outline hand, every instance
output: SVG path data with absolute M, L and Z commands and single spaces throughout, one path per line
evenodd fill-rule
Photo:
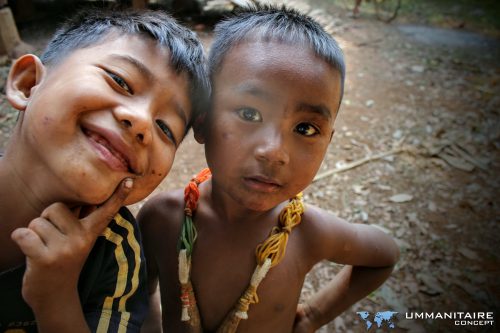
M 16 242 L 26 256 L 26 271 L 24 275 L 22 291 L 23 297 L 36 313 L 38 309 L 50 308 L 49 304 L 63 306 L 69 302 L 79 302 L 77 287 L 79 276 L 86 260 L 96 240 L 116 214 L 128 195 L 133 185 L 133 180 L 128 178 L 121 182 L 111 197 L 101 206 L 84 218 L 80 219 L 74 215 L 79 215 L 81 209 L 72 212 L 64 203 L 55 203 L 46 208 L 39 217 L 31 221 L 27 228 L 18 228 L 11 234 L 11 238 Z
M 311 317 L 311 310 L 309 305 L 307 303 L 298 305 L 295 320 L 293 329 L 293 333 L 312 333 L 316 331 L 313 321 Z

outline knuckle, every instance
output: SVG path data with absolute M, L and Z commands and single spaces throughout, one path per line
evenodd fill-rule
M 116 214 L 114 211 L 107 211 L 99 217 L 97 219 L 95 222 L 97 222 L 96 224 L 102 225 L 100 224 L 106 225 L 108 224 L 115 218 Z
M 90 247 L 91 240 L 88 238 L 84 238 L 75 243 L 75 246 L 74 250 L 78 253 L 85 253 Z
M 57 204 L 56 202 L 55 204 L 53 204 L 45 208 L 42 213 L 42 216 L 49 216 L 54 210 Z
M 50 268 L 55 266 L 58 262 L 57 256 L 56 256 L 53 254 L 47 254 L 41 257 L 40 256 L 39 262 L 43 267 Z
M 62 266 L 67 265 L 67 263 L 72 262 L 79 261 L 81 254 L 84 250 L 84 248 L 81 244 L 73 244 L 60 247 L 58 250 L 51 254 L 47 255 L 44 259 L 44 263 L 43 263 L 46 267 L 50 267 L 55 268 Z
M 72 239 L 69 246 L 68 247 L 68 252 L 79 253 L 85 253 L 90 250 L 93 244 L 93 237 L 87 233 L 86 233 Z
M 41 228 L 45 227 L 46 220 L 43 218 L 39 217 L 34 219 L 29 223 L 28 228 L 35 231 L 40 229 Z
M 43 217 L 47 217 L 51 216 L 60 211 L 65 207 L 63 203 L 58 202 L 51 204 L 51 205 L 44 209 L 41 215 Z
M 54 203 L 50 206 L 48 207 L 51 208 L 52 210 L 56 210 L 60 209 L 65 206 L 64 204 L 60 202 L 55 202 L 57 203 Z
M 108 223 L 112 221 L 115 217 L 116 216 L 116 212 L 112 211 L 114 212 L 109 212 L 105 215 L 104 219 L 105 217 L 105 222 Z
M 75 243 L 72 247 L 66 246 L 63 247 L 60 252 L 61 259 L 65 259 L 72 258 L 78 251 L 79 246 L 76 244 Z

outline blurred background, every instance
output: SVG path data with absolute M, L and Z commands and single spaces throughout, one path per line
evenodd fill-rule
M 394 319 L 395 329 L 371 327 L 370 332 L 497 332 L 500 288 L 499 160 L 500 138 L 500 2 L 496 0 L 370 0 L 297 0 L 291 1 L 261 0 L 266 3 L 285 3 L 313 16 L 339 41 L 347 59 L 347 78 L 344 98 L 336 125 L 336 132 L 316 180 L 305 192 L 306 202 L 320 206 L 351 222 L 372 224 L 392 235 L 401 248 L 401 258 L 391 278 L 380 288 L 325 327 L 319 332 L 367 332 L 366 322 L 356 313 L 360 311 L 376 312 L 389 310 L 401 313 Z M 101 1 L 41 0 L 0 0 L 0 152 L 4 146 L 17 115 L 5 99 L 4 85 L 12 59 L 26 52 L 40 54 L 57 25 L 78 8 L 90 6 L 122 6 L 166 9 L 196 32 L 208 50 L 211 43 L 213 25 L 225 15 L 250 1 L 163 0 Z M 178 151 L 173 169 L 157 191 L 183 187 L 195 173 L 205 166 L 203 148 L 189 135 Z M 453 320 L 427 319 L 407 320 L 402 313 L 490 311 L 495 313 L 495 326 L 455 325 Z M 307 278 L 303 291 L 304 298 L 317 290 L 339 270 L 339 266 L 327 261 L 317 265 Z M 143 203 L 130 207 L 136 213 Z

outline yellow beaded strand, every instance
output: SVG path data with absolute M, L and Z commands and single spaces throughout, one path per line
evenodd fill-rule
M 302 193 L 298 193 L 279 214 L 279 226 L 273 228 L 265 241 L 258 245 L 255 252 L 257 264 L 248 287 L 227 316 L 216 333 L 235 333 L 241 319 L 248 319 L 248 311 L 251 304 L 255 304 L 259 302 L 257 291 L 258 286 L 268 273 L 269 269 L 277 265 L 284 258 L 290 231 L 301 222 L 301 217 L 304 211 L 304 205 L 302 199 Z M 194 293 L 190 277 L 191 259 L 191 254 L 196 238 L 196 230 L 190 216 L 196 208 L 196 204 L 199 197 L 198 185 L 210 177 L 209 169 L 205 169 L 191 181 L 185 191 L 186 210 L 185 229 L 190 231 L 195 236 L 187 237 L 184 232 L 180 238 L 181 243 L 188 246 L 181 246 L 179 254 L 179 277 L 181 284 L 182 320 L 190 323 L 190 332 L 201 332 L 201 323 Z M 191 240 L 186 243 L 186 239 Z

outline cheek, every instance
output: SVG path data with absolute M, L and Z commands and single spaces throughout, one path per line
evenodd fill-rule
M 312 174 L 314 176 L 320 167 L 326 153 L 328 145 L 323 143 L 316 143 L 318 144 L 308 146 L 304 148 L 304 153 L 299 155 L 295 154 L 297 157 L 295 161 L 296 165 L 300 165 L 308 174 Z
M 151 161 L 148 173 L 146 176 L 155 179 L 160 179 L 160 181 L 167 175 L 171 168 L 173 164 L 175 157 L 176 150 L 173 147 L 168 149 L 161 149 L 155 154 L 156 158 L 153 158 Z
M 209 131 L 208 130 L 209 135 L 205 138 L 205 150 L 210 151 L 210 155 L 223 153 L 228 151 L 229 147 L 233 146 L 235 141 L 239 141 L 235 133 L 234 126 L 232 126 L 230 122 L 228 122 L 223 119 L 219 118 L 220 119 L 213 119 L 212 124 Z
M 168 174 L 172 166 L 175 155 L 175 149 L 171 148 L 167 149 L 163 148 L 158 150 L 153 154 L 156 158 L 152 158 L 148 169 L 143 176 L 136 178 L 134 182 L 134 188 L 126 201 L 126 205 L 132 204 L 141 200 L 148 196 L 164 179 Z
M 206 142 L 205 149 L 206 156 L 208 161 L 219 166 L 220 167 L 227 168 L 231 165 L 237 164 L 245 156 L 249 156 L 247 151 L 250 138 L 240 131 L 234 125 L 222 124 L 214 129 L 212 138 L 211 138 Z
M 87 173 L 86 170 L 76 170 L 72 173 L 65 173 L 64 170 L 60 170 L 64 177 L 71 177 L 74 181 L 70 184 L 73 195 L 77 196 L 75 201 L 93 205 L 101 204 L 107 200 L 115 191 L 121 179 L 111 179 L 111 177 L 101 178 L 97 178 L 91 177 L 91 173 Z M 72 164 L 64 164 L 69 166 Z

